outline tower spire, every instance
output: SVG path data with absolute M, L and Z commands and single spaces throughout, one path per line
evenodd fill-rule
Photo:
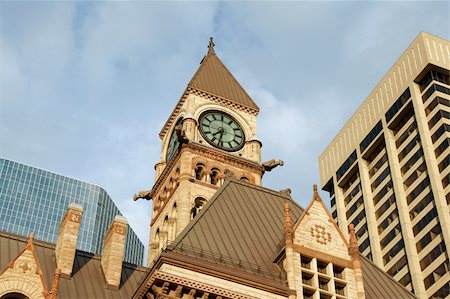
M 208 46 L 208 53 L 215 53 L 214 47 L 215 45 L 213 39 L 213 37 L 210 37 L 210 38 Z

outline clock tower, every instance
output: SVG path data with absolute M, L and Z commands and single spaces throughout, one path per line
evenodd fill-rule
M 202 207 L 222 185 L 226 176 L 231 176 L 260 186 L 263 173 L 278 165 L 282 165 L 282 161 L 271 161 L 261 164 L 261 143 L 256 135 L 256 118 L 260 109 L 217 56 L 214 49 L 214 44 L 211 37 L 208 47 L 208 52 L 201 61 L 200 65 L 159 134 L 162 144 L 160 160 L 155 166 L 155 182 L 151 190 L 136 194 L 133 199 L 144 198 L 153 200 L 148 263 L 150 264 L 162 249 L 177 236 L 198 213 Z

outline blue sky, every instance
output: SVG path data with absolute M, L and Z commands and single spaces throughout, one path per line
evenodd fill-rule
M 0 5 L 0 156 L 93 183 L 106 189 L 144 243 L 148 242 L 151 201 L 132 202 L 132 194 L 152 187 L 154 175 L 153 165 L 158 161 L 161 145 L 158 134 L 207 50 L 209 36 L 214 36 L 218 55 L 261 108 L 258 120 L 258 135 L 263 143 L 263 159 L 283 159 L 286 165 L 265 175 L 263 185 L 278 190 L 291 187 L 294 198 L 305 207 L 312 196 L 312 184 L 319 183 L 318 156 L 421 30 L 448 39 L 450 31 L 448 2 L 153 2 L 22 2 L 2 1 Z

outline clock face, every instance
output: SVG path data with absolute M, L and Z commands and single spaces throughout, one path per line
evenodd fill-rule
M 213 146 L 228 151 L 236 151 L 242 148 L 244 144 L 245 138 L 243 130 L 236 120 L 235 120 L 229 115 L 223 112 L 217 111 L 207 111 L 200 116 L 199 123 L 199 129 L 205 140 Z
M 177 126 L 181 125 L 182 119 L 181 117 L 177 122 L 172 132 L 167 150 L 166 161 L 172 160 L 171 159 L 179 147 L 180 145 L 178 134 L 177 135 L 176 128 Z

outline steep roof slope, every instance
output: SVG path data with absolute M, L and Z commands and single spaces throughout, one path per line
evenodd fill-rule
M 121 276 L 121 285 L 119 291 L 107 289 L 101 268 L 100 257 L 94 255 L 89 253 L 76 250 L 76 253 L 73 272 L 71 279 L 61 278 L 59 284 L 58 299 L 71 298 L 131 298 L 142 282 L 149 269 L 124 262 Z M 0 270 L 7 266 L 9 262 L 15 258 L 27 244 L 26 238 L 4 232 L 0 232 Z M 54 254 L 55 245 L 40 241 L 35 241 L 34 246 L 43 274 L 47 287 L 50 288 L 56 266 Z
M 169 247 L 169 250 L 180 252 L 187 251 L 198 255 L 207 256 L 215 262 L 220 261 L 224 264 L 234 267 L 238 266 L 246 271 L 273 277 L 284 277 L 279 269 L 273 265 L 273 261 L 284 244 L 283 239 L 284 235 L 283 204 L 289 201 L 294 220 L 298 218 L 303 211 L 288 195 L 258 186 L 232 179 L 226 182 L 209 201 L 198 215 L 185 229 Z
M 240 84 L 217 56 L 214 51 L 209 51 L 203 59 L 199 68 L 189 83 L 188 86 L 211 94 L 246 107 L 259 111 L 259 107 L 254 102 Z
M 284 274 L 281 270 L 274 266 L 273 262 L 284 246 L 284 223 L 283 204 L 289 201 L 292 221 L 296 223 L 305 210 L 294 202 L 288 193 L 275 191 L 233 179 L 226 182 L 209 201 L 202 210 L 173 242 L 168 246 L 168 250 L 195 256 L 234 268 L 239 268 L 251 273 L 270 277 L 281 280 L 285 279 Z M 362 256 L 361 260 L 365 291 L 367 299 L 412 299 L 416 297 L 368 259 Z
M 381 298 L 388 299 L 416 299 L 417 297 L 404 288 L 401 284 L 397 282 L 393 279 L 385 272 L 374 264 L 367 258 L 361 255 L 361 266 L 363 274 L 363 281 L 366 299 L 377 299 Z

